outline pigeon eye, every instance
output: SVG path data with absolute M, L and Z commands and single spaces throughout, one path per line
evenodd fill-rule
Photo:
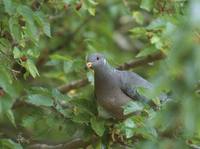
M 99 57 L 97 57 L 96 60 L 99 60 Z

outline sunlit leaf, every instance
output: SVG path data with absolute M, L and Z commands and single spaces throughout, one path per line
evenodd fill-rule
M 98 3 L 96 1 L 92 0 L 87 0 L 93 5 L 97 5 Z
M 27 69 L 34 78 L 37 76 L 39 76 L 39 73 L 35 65 L 32 60 L 28 59 L 26 63 L 25 64 L 26 69 Z
M 142 50 L 140 51 L 142 52 L 140 52 L 135 56 L 138 57 L 146 56 L 153 53 L 157 51 L 157 50 L 153 45 L 152 47 L 148 47 Z
M 69 61 L 73 60 L 70 58 L 71 57 L 61 55 L 59 54 L 54 54 L 50 56 L 51 59 L 56 60 Z
M 144 18 L 141 12 L 137 11 L 136 11 L 134 12 L 133 13 L 133 17 L 138 24 L 143 24 L 144 20 Z
M 125 120 L 124 123 L 125 127 L 132 128 L 136 127 L 135 126 L 135 124 L 133 120 L 129 118 L 130 119 Z
M 137 102 L 131 101 L 129 102 L 124 106 L 123 105 L 124 111 L 124 115 L 126 115 L 137 111 L 141 111 L 143 108 L 143 106 Z
M 13 54 L 15 59 L 16 58 L 20 58 L 22 55 L 20 50 L 18 49 L 20 48 L 14 47 Z
M 151 41 L 152 44 L 155 44 L 155 46 L 157 49 L 161 49 L 163 46 L 163 44 L 161 40 L 158 36 L 153 36 L 150 41 Z
M 141 37 L 145 35 L 146 31 L 144 28 L 140 27 L 136 27 L 130 30 L 130 32 L 134 35 L 132 36 L 136 38 L 137 37 Z
M 91 15 L 94 16 L 95 16 L 96 11 L 95 8 L 89 8 L 88 10 Z

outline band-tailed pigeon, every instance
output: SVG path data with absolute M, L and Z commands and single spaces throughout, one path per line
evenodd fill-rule
M 97 103 L 110 114 L 117 119 L 124 119 L 123 109 L 122 107 L 130 101 L 132 100 L 136 100 L 145 102 L 149 101 L 145 97 L 141 95 L 137 92 L 137 88 L 141 88 L 139 87 L 150 89 L 152 88 L 152 84 L 140 76 L 133 72 L 123 71 L 118 70 L 114 68 L 110 65 L 108 63 L 102 54 L 98 53 L 94 53 L 87 57 L 87 67 L 93 69 L 94 71 L 95 91 L 95 95 L 97 99 Z

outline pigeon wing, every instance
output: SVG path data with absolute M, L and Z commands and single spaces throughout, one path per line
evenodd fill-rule
M 144 96 L 138 93 L 138 88 L 151 89 L 153 88 L 153 85 L 149 82 L 140 76 L 133 72 L 123 71 L 119 71 L 120 81 L 120 87 L 123 92 L 128 96 L 134 100 L 142 101 L 143 102 L 147 103 L 149 100 Z

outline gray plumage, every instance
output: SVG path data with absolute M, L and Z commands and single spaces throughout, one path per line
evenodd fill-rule
M 148 99 L 137 92 L 137 88 L 141 88 L 152 89 L 153 85 L 149 82 L 140 76 L 133 72 L 123 71 L 118 70 L 109 65 L 103 55 L 98 53 L 96 53 L 87 57 L 87 65 L 94 70 L 95 88 L 95 94 L 97 99 L 97 103 L 113 116 L 118 119 L 122 119 L 124 118 L 122 105 L 123 106 L 128 102 L 132 100 L 136 100 L 144 102 L 148 102 Z

